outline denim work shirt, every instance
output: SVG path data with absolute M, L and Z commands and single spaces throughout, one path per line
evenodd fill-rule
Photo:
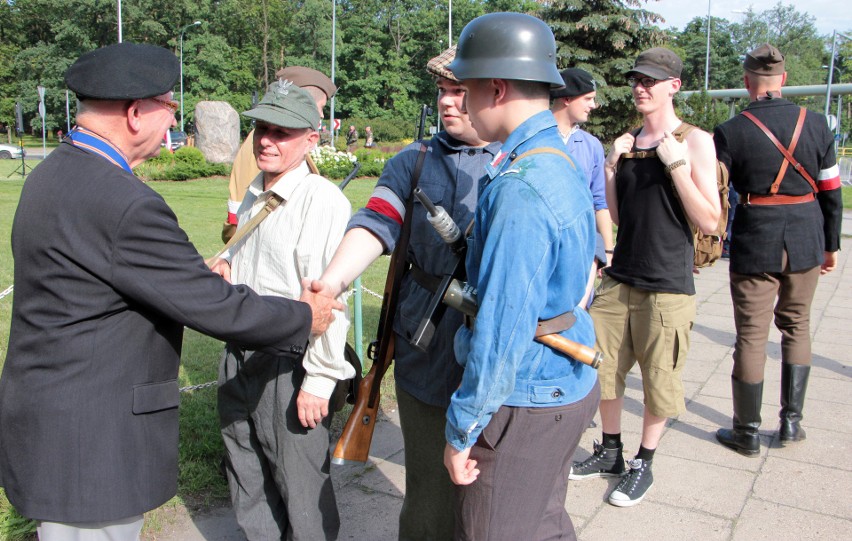
M 462 324 L 462 315 L 454 309 L 447 309 L 426 352 L 420 351 L 409 344 L 425 312 L 433 293 L 415 282 L 410 273 L 406 273 L 402 281 L 393 329 L 396 334 L 394 372 L 396 385 L 420 401 L 430 405 L 446 408 L 461 379 L 462 370 L 453 353 L 453 342 L 456 331 Z M 477 183 L 484 173 L 486 165 L 493 159 L 500 147 L 499 143 L 492 143 L 485 147 L 471 147 L 442 131 L 425 144 L 429 146 L 418 185 L 433 202 L 446 210 L 463 231 L 471 221 L 477 198 Z M 381 241 L 387 254 L 394 250 L 400 234 L 405 202 L 411 195 L 411 178 L 420 149 L 420 142 L 409 145 L 387 163 L 366 208 L 359 210 L 350 220 L 347 230 L 358 227 L 368 230 Z M 412 227 L 407 259 L 429 274 L 441 276 L 451 271 L 458 259 L 428 221 L 426 208 L 415 197 L 412 212 Z
M 471 447 L 494 413 L 502 406 L 525 407 L 553 407 L 573 403 L 587 396 L 598 377 L 594 369 L 533 340 L 538 322 L 572 310 L 578 321 L 561 336 L 592 347 L 596 341 L 591 317 L 578 305 L 584 294 L 595 247 L 595 222 L 591 195 L 583 177 L 565 157 L 550 153 L 538 154 L 510 163 L 527 151 L 548 146 L 565 152 L 553 115 L 547 110 L 530 118 L 512 132 L 482 179 L 472 235 L 468 239 L 466 265 L 469 282 L 477 288 L 479 308 L 474 329 L 461 328 L 455 338 L 456 355 L 465 368 L 460 388 L 453 394 L 447 416 L 446 439 L 458 451 Z

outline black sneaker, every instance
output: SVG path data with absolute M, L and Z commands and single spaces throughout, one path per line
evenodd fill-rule
M 648 491 L 653 485 L 653 477 L 651 469 L 652 461 L 635 458 L 629 462 L 629 470 L 627 474 L 619 483 L 615 489 L 610 495 L 608 500 L 610 504 L 621 507 L 629 507 L 640 503 Z
M 595 439 L 593 447 L 593 455 L 581 462 L 574 462 L 569 475 L 569 479 L 574 480 L 578 480 L 601 477 L 621 477 L 625 472 L 625 466 L 622 452 L 623 444 L 620 444 L 618 448 L 605 448 Z

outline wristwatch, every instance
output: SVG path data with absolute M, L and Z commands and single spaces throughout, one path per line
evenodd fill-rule
M 686 160 L 684 159 L 679 159 L 665 166 L 665 172 L 668 173 L 681 166 L 686 165 Z

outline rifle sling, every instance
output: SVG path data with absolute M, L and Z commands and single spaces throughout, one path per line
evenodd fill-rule
M 403 276 L 407 266 L 407 254 L 413 218 L 413 193 L 418 184 L 425 160 L 428 146 L 421 142 L 417 160 L 412 173 L 410 192 L 405 204 L 405 213 L 399 239 L 391 256 L 377 332 L 378 352 L 370 347 L 370 351 L 376 353 L 373 363 L 382 363 L 381 372 L 371 388 L 368 404 L 372 407 L 376 404 L 379 392 L 379 383 L 390 363 L 390 359 L 386 359 L 393 340 L 393 322 L 395 316 L 399 291 Z

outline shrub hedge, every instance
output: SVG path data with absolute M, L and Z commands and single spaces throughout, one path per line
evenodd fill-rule
M 178 181 L 215 176 L 226 176 L 230 174 L 230 164 L 214 164 L 207 162 L 200 150 L 194 147 L 185 146 L 178 149 L 173 153 L 163 147 L 158 156 L 148 160 L 134 169 L 134 173 L 141 178 L 149 180 L 167 180 Z

